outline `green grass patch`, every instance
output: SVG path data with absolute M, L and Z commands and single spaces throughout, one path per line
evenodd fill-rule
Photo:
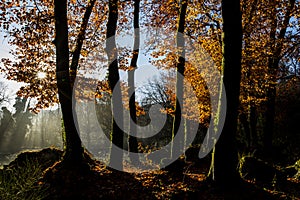
M 42 175 L 43 171 L 43 167 L 37 162 L 27 159 L 26 159 L 19 165 L 11 167 L 10 166 L 6 167 L 0 170 L 0 200 L 35 200 L 44 199 L 47 195 L 47 189 L 44 185 L 40 185 L 38 182 Z

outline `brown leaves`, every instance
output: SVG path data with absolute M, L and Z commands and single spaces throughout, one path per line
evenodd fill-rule
M 20 1 L 6 2 L 0 6 L 1 10 L 0 26 L 7 30 L 6 35 L 9 39 L 8 43 L 13 46 L 12 53 L 15 59 L 2 59 L 3 66 L 0 70 L 6 74 L 8 78 L 15 81 L 28 83 L 30 85 L 21 89 L 17 94 L 20 95 L 39 99 L 35 109 L 44 108 L 58 102 L 56 98 L 55 65 L 55 50 L 52 42 L 54 39 L 53 1 L 40 0 L 36 1 Z M 89 45 L 83 47 L 82 56 L 84 57 L 88 56 L 90 52 L 94 50 L 103 41 L 94 33 L 104 28 L 101 25 L 106 18 L 105 11 L 107 9 L 103 3 L 97 2 L 95 8 L 96 13 L 91 17 L 91 21 L 87 31 L 87 39 L 84 45 Z M 70 34 L 70 46 L 72 46 L 76 40 L 72 40 L 76 35 L 81 20 L 80 19 L 84 10 L 82 6 L 86 4 L 86 1 L 82 1 L 80 6 L 77 5 L 78 1 L 74 1 L 69 4 L 69 16 Z M 36 79 L 36 73 L 41 70 L 47 72 L 48 77 L 42 81 Z M 91 60 L 85 59 L 87 66 L 91 66 Z M 90 53 L 99 60 L 100 56 Z M 92 46 L 89 50 L 88 46 Z M 9 25 L 14 24 L 13 27 Z
M 55 80 L 55 49 L 52 43 L 54 37 L 53 0 L 35 0 L 23 1 L 4 1 L 0 6 L 0 27 L 4 30 L 10 45 L 14 47 L 11 52 L 15 59 L 2 59 L 1 71 L 5 73 L 8 79 L 27 83 L 33 86 L 21 89 L 18 94 L 43 99 L 53 99 L 48 102 L 40 100 L 38 107 L 47 106 L 56 101 L 53 97 L 56 91 Z M 278 22 L 277 35 L 282 26 L 288 4 L 283 1 L 276 2 L 276 17 L 271 16 L 270 2 L 264 1 L 258 1 L 253 11 L 252 1 L 242 1 L 244 34 L 243 63 L 241 87 L 241 94 L 242 104 L 246 105 L 250 102 L 260 105 L 265 101 L 265 92 L 270 85 L 266 70 L 267 58 L 273 55 L 273 49 L 269 42 L 270 25 L 275 18 Z M 147 41 L 143 41 L 150 50 L 152 64 L 162 69 L 170 70 L 176 66 L 177 60 L 176 49 L 172 48 L 175 44 L 174 34 L 177 28 L 179 5 L 177 1 L 162 0 L 164 1 L 146 1 L 141 8 L 143 19 L 140 23 L 141 27 L 151 34 L 158 27 L 163 31 Z M 220 1 L 211 0 L 202 2 L 189 2 L 186 19 L 186 32 L 192 44 L 200 44 L 213 60 L 216 66 L 220 68 L 222 56 L 221 45 L 222 22 L 220 10 Z M 105 2 L 97 0 L 88 24 L 80 59 L 79 66 L 83 73 L 89 73 L 97 69 L 103 69 L 107 60 L 104 49 L 108 6 Z M 74 50 L 84 12 L 89 1 L 85 0 L 70 0 L 68 6 L 69 40 L 70 49 Z M 186 77 L 190 77 L 189 81 L 196 92 L 199 100 L 207 102 L 208 94 L 201 75 L 195 73 L 194 67 L 203 63 L 195 58 L 201 57 L 201 53 L 195 53 L 193 58 L 188 57 L 193 66 L 187 64 Z M 289 22 L 289 30 L 296 30 L 287 32 L 288 38 L 279 41 L 284 43 L 283 47 L 289 50 L 285 52 L 293 52 L 294 46 L 300 37 L 296 35 L 299 31 L 299 2 L 297 1 L 295 7 L 292 11 L 293 20 Z M 132 13 L 133 3 L 128 1 L 121 1 L 119 7 L 119 18 L 118 33 L 124 31 L 130 35 L 129 28 L 133 17 Z M 132 70 L 128 62 L 132 53 L 129 49 L 119 47 L 118 51 L 120 55 L 119 65 L 121 70 Z M 46 71 L 50 76 L 43 82 L 36 80 L 36 73 L 41 70 Z M 100 98 L 101 93 L 84 95 Z M 207 113 L 210 109 L 206 102 L 204 108 Z M 48 92 L 48 96 L 44 95 L 42 98 L 42 92 Z M 295 60 L 299 59 L 295 53 Z M 196 102 L 187 102 L 192 105 Z M 41 85 L 43 91 L 38 88 Z

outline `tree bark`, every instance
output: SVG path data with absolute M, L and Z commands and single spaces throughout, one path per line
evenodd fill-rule
M 184 82 L 185 60 L 185 45 L 184 34 L 185 22 L 187 6 L 187 1 L 183 0 L 181 1 L 180 2 L 180 12 L 178 26 L 176 39 L 177 47 L 177 53 L 179 57 L 179 59 L 176 68 L 176 95 L 175 112 L 174 121 L 173 119 L 172 138 L 171 153 L 170 157 L 172 158 L 174 153 L 176 155 L 180 153 L 183 153 L 183 146 L 184 138 L 180 139 L 179 144 L 174 144 L 174 139 L 175 135 L 179 133 L 184 131 L 184 128 L 180 128 L 183 106 L 183 86 Z M 185 134 L 180 134 L 183 135 Z
M 133 52 L 133 56 L 131 60 L 130 68 L 128 72 L 128 78 L 129 94 L 131 94 L 131 97 L 129 97 L 129 102 L 130 116 L 132 120 L 132 122 L 130 119 L 130 125 L 129 130 L 132 136 L 129 135 L 129 151 L 132 152 L 138 152 L 137 131 L 136 125 L 137 123 L 136 107 L 135 102 L 136 102 L 135 95 L 135 81 L 134 83 L 135 75 L 135 71 L 137 68 L 137 64 L 139 53 L 140 39 L 139 20 L 140 4 L 140 0 L 134 0 L 134 21 L 133 25 L 134 29 L 134 39 Z M 130 154 L 132 155 L 131 160 L 132 163 L 133 161 L 136 167 L 139 163 L 139 159 L 137 155 L 136 157 L 135 154 Z
M 106 52 L 108 56 L 109 67 L 108 68 L 108 80 L 111 91 L 114 91 L 114 95 L 112 97 L 112 117 L 113 115 L 112 124 L 112 130 L 111 135 L 112 139 L 112 143 L 119 148 L 123 149 L 123 110 L 121 89 L 119 81 L 120 80 L 119 76 L 118 65 L 118 56 L 115 38 L 116 31 L 118 19 L 118 0 L 109 0 L 109 13 L 107 25 L 106 42 Z M 123 169 L 123 152 L 112 146 L 110 157 L 110 165 L 111 165 L 119 169 Z M 119 125 L 115 120 L 115 116 L 117 116 L 121 119 Z
M 72 91 L 69 72 L 69 58 L 68 35 L 67 7 L 67 0 L 55 0 L 54 3 L 55 27 L 56 33 L 55 39 L 56 51 L 56 74 L 58 93 L 59 99 L 61 106 L 65 132 L 63 136 L 65 142 L 64 147 L 64 161 L 70 162 L 72 163 L 81 161 L 83 157 L 83 149 L 80 138 L 78 134 L 73 116 L 72 95 Z
M 85 35 L 89 19 L 96 1 L 97 0 L 90 0 L 87 5 L 87 7 L 83 17 L 80 29 L 80 31 L 77 37 L 76 44 L 75 48 L 73 52 L 73 55 L 70 68 L 71 69 L 70 71 L 71 87 L 73 87 L 76 77 L 78 68 L 79 61 L 81 49 L 82 49 L 83 43 L 85 39 Z
M 238 161 L 236 143 L 235 143 L 237 127 L 237 123 L 239 99 L 240 88 L 241 70 L 241 59 L 242 37 L 242 30 L 240 6 L 240 0 L 222 0 L 223 33 L 223 54 L 222 67 L 223 81 L 225 88 L 220 88 L 226 89 L 227 103 L 227 110 L 225 122 L 221 135 L 214 149 L 212 159 L 211 172 L 209 175 L 216 184 L 227 189 L 237 185 L 240 179 L 237 170 Z M 222 113 L 223 106 L 219 104 L 219 113 Z M 220 92 L 221 96 L 222 92 Z

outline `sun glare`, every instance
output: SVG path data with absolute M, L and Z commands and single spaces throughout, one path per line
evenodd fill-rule
M 39 79 L 43 79 L 46 78 L 46 73 L 44 72 L 39 72 L 38 71 L 37 76 Z

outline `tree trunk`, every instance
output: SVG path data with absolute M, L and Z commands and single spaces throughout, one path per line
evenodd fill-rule
M 226 89 L 227 103 L 227 110 L 225 122 L 221 135 L 213 151 L 210 177 L 214 180 L 215 183 L 223 188 L 231 188 L 235 186 L 239 183 L 239 175 L 237 171 L 238 160 L 235 140 L 237 128 L 237 123 L 240 87 L 241 71 L 241 59 L 242 37 L 242 30 L 240 6 L 240 0 L 223 0 L 222 3 L 223 31 L 223 54 L 222 67 L 223 81 L 225 88 L 220 88 Z M 219 113 L 221 113 L 225 106 L 219 105 Z M 221 96 L 222 92 L 220 92 Z
M 55 0 L 54 3 L 55 27 L 56 33 L 54 44 L 56 45 L 56 72 L 57 84 L 59 100 L 61 105 L 63 121 L 64 121 L 65 135 L 63 136 L 65 140 L 64 149 L 65 150 L 64 157 L 64 161 L 70 162 L 72 163 L 81 161 L 83 157 L 83 149 L 80 138 L 78 134 L 73 116 L 72 95 L 72 91 L 69 72 L 69 58 L 68 35 L 67 8 L 67 0 Z
M 134 25 L 133 23 L 134 31 L 134 38 L 133 55 L 130 66 L 133 69 L 129 69 L 128 74 L 128 78 L 129 94 L 132 94 L 129 100 L 130 118 L 131 116 L 129 131 L 133 136 L 129 136 L 129 151 L 132 152 L 138 152 L 137 132 L 136 123 L 137 125 L 137 120 L 135 100 L 135 84 L 134 80 L 135 75 L 135 71 L 137 67 L 137 63 L 139 54 L 140 39 L 139 20 L 140 4 L 140 0 L 135 0 L 134 3 Z M 131 154 L 131 161 L 136 167 L 139 163 L 139 159 L 137 155 L 135 154 Z
M 83 43 L 85 39 L 85 35 L 89 19 L 96 1 L 97 0 L 90 0 L 87 5 L 86 8 L 86 10 L 83 17 L 80 29 L 80 31 L 77 37 L 76 44 L 75 48 L 73 52 L 73 55 L 70 67 L 71 70 L 70 71 L 71 87 L 73 88 L 74 83 L 76 78 L 79 61 L 81 49 L 82 49 Z
M 110 155 L 110 165 L 116 168 L 121 169 L 123 168 L 123 151 L 117 148 L 113 148 L 116 146 L 122 149 L 123 147 L 123 110 L 121 90 L 120 84 L 118 81 L 120 80 L 119 76 L 118 65 L 118 56 L 115 38 L 116 31 L 118 19 L 118 0 L 109 0 L 109 13 L 107 25 L 106 44 L 106 52 L 108 56 L 109 67 L 108 68 L 108 80 L 111 91 L 114 91 L 114 95 L 112 97 L 112 117 L 113 115 L 112 124 L 112 131 L 111 135 L 113 144 Z M 115 120 L 115 116 L 117 116 L 121 119 L 119 125 Z
M 271 44 L 271 49 L 275 49 L 274 50 L 268 61 L 268 70 L 270 78 L 269 83 L 270 85 L 267 91 L 267 101 L 265 117 L 264 136 L 263 140 L 265 153 L 268 155 L 272 152 L 272 145 L 274 128 L 275 112 L 276 91 L 277 75 L 279 65 L 280 57 L 283 45 L 283 40 L 285 36 L 287 28 L 288 27 L 291 15 L 290 15 L 294 7 L 295 0 L 290 0 L 288 8 L 287 7 L 285 18 L 283 22 L 282 28 L 279 33 L 278 37 L 276 40 L 277 22 L 276 18 L 272 25 L 270 34 Z M 274 4 L 274 14 L 276 9 Z M 270 17 L 273 19 L 273 16 Z
M 174 155 L 177 155 L 183 152 L 183 147 L 184 137 L 180 139 L 179 144 L 174 144 L 174 139 L 175 135 L 179 133 L 184 131 L 183 127 L 180 127 L 183 107 L 183 86 L 184 82 L 185 60 L 185 52 L 184 47 L 185 49 L 184 33 L 185 21 L 187 6 L 187 1 L 183 0 L 179 2 L 181 6 L 176 39 L 177 47 L 177 55 L 179 56 L 179 60 L 176 67 L 176 97 L 175 110 L 175 114 L 173 122 L 172 137 L 171 153 L 170 157 L 172 158 L 174 153 Z M 183 135 L 185 134 L 180 134 Z

